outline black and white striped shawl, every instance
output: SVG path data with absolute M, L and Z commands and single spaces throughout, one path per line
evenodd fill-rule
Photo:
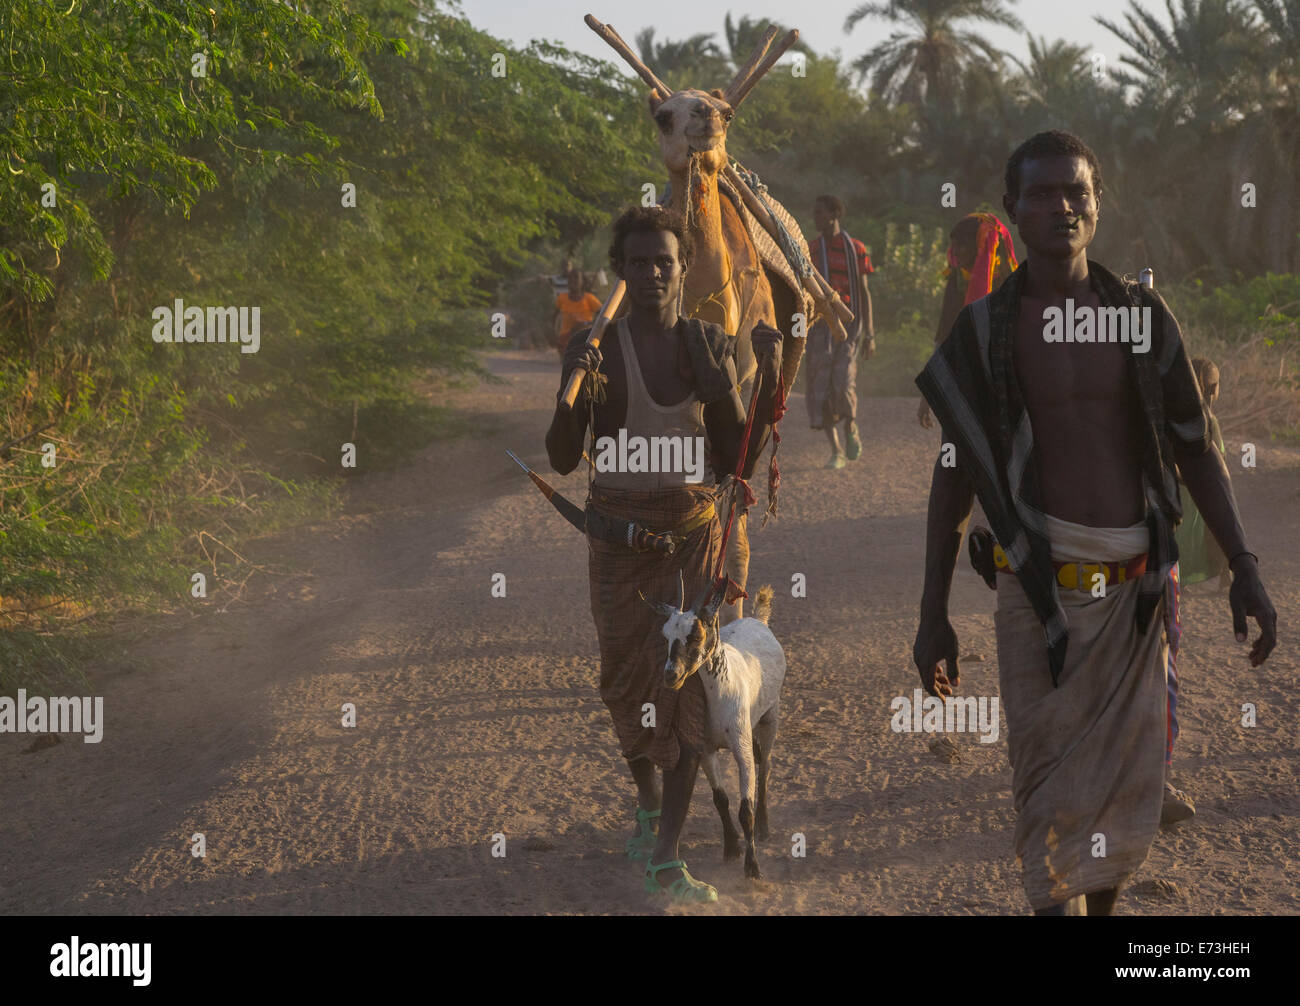
M 996 536 L 1044 628 L 1053 683 L 1060 678 L 1068 643 L 1068 619 L 1059 599 L 1044 515 L 1033 432 L 1014 368 L 1014 348 L 1021 294 L 1027 275 L 1027 264 L 1022 264 L 995 292 L 963 308 L 946 340 L 937 348 L 916 382 L 957 452 L 957 463 L 970 479 Z M 1173 529 L 1182 518 L 1171 438 L 1176 438 L 1196 456 L 1209 449 L 1210 439 L 1204 407 L 1176 320 L 1159 294 L 1118 278 L 1095 262 L 1088 261 L 1090 278 L 1103 306 L 1151 306 L 1151 346 L 1146 354 L 1127 352 L 1130 379 L 1143 405 L 1142 470 L 1149 536 L 1148 566 L 1140 584 L 1136 623 L 1144 633 L 1158 605 L 1170 569 L 1178 558 Z

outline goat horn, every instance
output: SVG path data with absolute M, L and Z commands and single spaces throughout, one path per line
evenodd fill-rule
M 632 51 L 611 25 L 601 22 L 589 13 L 584 19 L 585 23 L 597 34 L 608 43 L 650 87 L 657 90 L 665 100 L 675 92 L 663 83 Z
M 799 31 L 792 29 L 767 55 L 754 71 L 732 91 L 728 91 L 724 98 L 733 109 L 739 105 L 762 77 L 772 68 L 779 59 L 799 38 Z
M 732 80 L 725 89 L 724 100 L 729 100 L 725 97 L 738 92 L 740 85 L 744 83 L 753 72 L 768 50 L 773 40 L 779 32 L 779 28 L 773 24 L 767 28 L 748 60 L 738 71 Z
M 690 610 L 698 615 L 702 610 L 716 587 L 716 580 L 709 580 L 693 603 Z
M 639 589 L 637 593 L 639 599 L 641 600 L 663 617 L 668 618 L 677 613 L 675 609 L 670 605 L 660 602 L 652 601 L 644 596 L 644 595 Z
M 681 569 L 678 570 L 679 582 L 679 596 L 678 607 L 680 611 L 685 611 L 684 580 Z

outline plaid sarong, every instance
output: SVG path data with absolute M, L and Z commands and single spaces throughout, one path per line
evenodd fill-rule
M 678 692 L 663 685 L 668 645 L 661 631 L 665 620 L 637 597 L 638 589 L 649 601 L 678 602 L 678 570 L 683 573 L 686 606 L 690 604 L 715 573 L 721 546 L 721 526 L 716 516 L 689 534 L 673 555 L 633 551 L 624 544 L 597 540 L 588 535 L 591 608 L 598 635 L 601 662 L 600 695 L 609 710 L 625 759 L 646 757 L 665 770 L 676 766 L 682 744 L 699 752 L 703 747 L 707 716 L 706 698 L 697 674 L 690 677 Z M 715 487 L 691 486 L 670 490 L 638 491 L 614 490 L 594 485 L 590 505 L 606 516 L 635 521 L 655 532 L 666 532 L 701 515 L 715 500 Z M 646 702 L 654 704 L 654 729 L 643 726 Z

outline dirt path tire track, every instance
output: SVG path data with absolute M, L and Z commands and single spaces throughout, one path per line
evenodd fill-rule
M 87 669 L 108 719 L 101 745 L 73 739 L 29 755 L 26 736 L 0 735 L 0 911 L 7 913 L 636 913 L 664 911 L 641 894 L 638 870 L 621 856 L 633 794 L 599 695 L 583 544 L 503 454 L 507 447 L 546 472 L 542 441 L 556 385 L 553 355 L 506 351 L 486 358 L 507 384 L 455 393 L 453 403 L 483 421 L 477 435 L 434 445 L 401 470 L 358 478 L 343 517 L 266 542 L 263 556 L 303 571 L 268 584 L 248 605 L 164 626 L 134 651 L 139 667 L 126 673 Z M 923 738 L 889 731 L 889 700 L 915 687 L 910 657 L 922 563 L 925 498 L 937 438 L 916 426 L 913 399 L 862 400 L 863 459 L 843 471 L 824 471 L 825 440 L 807 428 L 798 396 L 784 425 L 782 517 L 753 536 L 752 583 L 777 587 L 773 626 L 791 659 L 772 780 L 772 839 L 759 852 L 767 880 L 751 886 L 736 863 L 722 864 L 718 820 L 701 783 L 685 833 L 684 853 L 694 873 L 719 887 L 721 901 L 701 913 L 1025 913 L 1012 847 L 1013 814 L 1005 743 L 959 737 L 960 762 L 939 763 Z M 1296 860 L 1300 815 L 1293 681 L 1298 661 L 1286 627 L 1298 624 L 1300 452 L 1260 448 L 1259 470 L 1233 477 L 1283 627 L 1283 643 L 1263 672 L 1250 670 L 1232 638 L 1226 608 L 1207 584 L 1187 590 L 1182 730 L 1174 767 L 1199 804 L 1195 822 L 1159 837 L 1121 910 L 1133 914 L 1300 912 Z M 963 653 L 985 656 L 962 667 L 967 694 L 997 694 L 991 595 L 963 560 L 951 603 Z M 553 481 L 574 500 L 584 497 L 585 474 Z M 1242 702 L 1257 704 L 1258 727 L 1240 727 Z M 806 574 L 808 598 L 789 597 L 793 572 Z M 357 703 L 357 729 L 340 726 L 342 703 Z M 506 834 L 507 858 L 490 857 L 491 835 Z M 492 573 L 506 574 L 507 597 L 490 597 Z M 807 858 L 789 856 L 793 833 L 806 836 Z M 193 833 L 206 835 L 207 857 L 189 855 Z

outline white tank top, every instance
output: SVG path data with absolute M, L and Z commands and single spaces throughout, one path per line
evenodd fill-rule
M 599 487 L 621 490 L 655 490 L 695 485 L 712 486 L 714 478 L 704 440 L 703 406 L 693 391 L 683 402 L 670 406 L 662 406 L 655 402 L 646 389 L 626 317 L 619 321 L 617 328 L 624 363 L 627 405 L 624 427 L 626 431 L 626 450 L 620 450 L 620 437 L 615 437 L 612 450 L 597 440 L 593 457 L 597 468 L 593 483 Z M 620 470 L 602 472 L 602 456 L 612 459 Z M 638 455 L 635 438 L 643 438 L 644 446 Z M 700 481 L 687 481 L 695 472 L 703 472 Z M 633 466 L 646 469 L 638 471 L 625 470 Z M 651 468 L 669 468 L 665 471 L 652 471 Z

